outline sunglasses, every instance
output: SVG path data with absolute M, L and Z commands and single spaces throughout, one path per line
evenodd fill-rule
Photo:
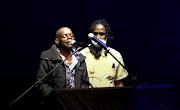
M 96 35 L 100 34 L 98 35 L 103 36 L 106 34 L 103 32 L 101 32 L 97 33 L 99 32 L 95 32 L 92 34 Z

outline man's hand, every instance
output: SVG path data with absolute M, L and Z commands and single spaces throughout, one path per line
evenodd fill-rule
M 115 86 L 118 87 L 123 87 L 123 82 L 119 80 L 118 80 L 116 81 L 115 82 Z

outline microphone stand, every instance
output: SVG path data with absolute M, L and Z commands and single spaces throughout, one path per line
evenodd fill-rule
M 143 83 L 139 81 L 141 85 L 144 89 L 145 91 L 146 89 L 146 92 L 150 94 L 160 105 L 164 110 L 168 110 L 167 109 L 163 103 L 149 90 L 142 84 Z M 127 72 L 127 70 L 123 64 L 109 51 L 111 49 L 106 48 L 107 53 L 108 53 L 122 66 Z M 133 77 L 132 80 L 135 80 L 137 83 L 137 78 L 135 77 Z M 133 87 L 134 89 L 135 92 L 135 83 Z M 135 93 L 134 94 L 135 96 Z M 135 108 L 134 107 L 134 109 L 135 109 Z
M 71 54 L 58 65 L 55 67 L 44 76 L 33 84 L 32 86 L 23 93 L 8 105 L 11 106 L 16 102 L 23 96 L 28 92 L 34 87 L 38 85 L 37 84 L 45 78 L 57 68 L 68 59 L 78 51 L 84 48 L 82 47 L 77 48 L 72 54 Z

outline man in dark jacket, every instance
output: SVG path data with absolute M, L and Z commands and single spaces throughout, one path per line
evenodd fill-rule
M 87 72 L 85 60 L 85 56 L 84 56 L 78 52 L 77 52 L 68 59 L 61 65 L 39 83 L 38 82 L 38 87 L 44 96 L 48 96 L 54 88 L 55 89 L 61 89 L 66 88 L 64 89 L 83 88 L 88 88 L 89 81 Z M 39 67 L 37 75 L 37 81 L 47 74 L 50 71 L 60 63 L 72 53 L 72 46 L 71 41 L 75 39 L 73 34 L 71 30 L 67 27 L 63 27 L 56 31 L 56 33 L 55 44 L 51 46 L 52 47 L 48 50 L 42 52 L 40 60 Z

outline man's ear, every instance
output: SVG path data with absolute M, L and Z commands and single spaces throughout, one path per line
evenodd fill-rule
M 59 39 L 57 38 L 55 38 L 55 42 L 58 46 L 59 44 Z

